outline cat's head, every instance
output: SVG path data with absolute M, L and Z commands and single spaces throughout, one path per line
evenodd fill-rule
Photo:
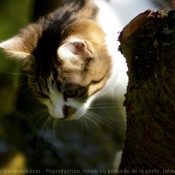
M 63 30 L 56 28 L 50 28 L 42 22 L 31 24 L 22 30 L 21 30 L 19 34 L 4 42 L 0 43 L 0 47 L 13 58 L 20 61 L 22 67 L 29 75 L 28 82 L 33 91 L 33 92 L 38 99 L 47 106 L 50 114 L 52 116 L 59 119 L 76 119 L 84 115 L 86 112 L 93 99 L 100 94 L 100 92 L 104 87 L 111 72 L 111 62 L 105 44 L 105 36 L 100 27 L 91 21 L 80 21 L 71 25 L 70 25 Z

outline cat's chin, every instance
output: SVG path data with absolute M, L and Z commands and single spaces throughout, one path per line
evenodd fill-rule
M 50 103 L 47 103 L 47 105 L 50 116 L 58 120 L 65 121 L 75 120 L 80 118 L 84 116 L 86 113 L 89 107 L 90 102 L 89 101 L 83 104 L 75 101 L 73 102 L 72 100 L 72 103 L 68 104 L 63 104 L 65 103 L 58 105 L 54 105 Z M 61 101 L 60 99 L 59 103 Z
M 84 116 L 86 112 L 86 110 L 84 109 L 82 110 L 78 110 L 76 113 L 69 117 L 64 120 L 75 120 L 80 118 Z
M 44 100 L 40 101 L 45 105 L 47 106 L 50 116 L 58 120 L 67 121 L 78 119 L 84 116 L 87 112 L 91 105 L 91 104 L 97 95 L 97 93 L 93 95 L 84 101 L 79 101 L 73 98 L 68 98 L 65 102 L 64 96 L 62 93 L 58 93 L 50 88 L 50 94 L 49 99 Z

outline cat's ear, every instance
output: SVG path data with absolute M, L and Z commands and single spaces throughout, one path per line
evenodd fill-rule
M 69 60 L 73 58 L 76 59 L 87 58 L 92 57 L 93 51 L 93 47 L 91 43 L 87 41 L 85 41 L 78 39 L 71 39 L 69 40 L 63 44 L 58 48 L 57 53 L 60 59 L 65 60 Z
M 32 24 L 21 30 L 19 34 L 4 42 L 0 43 L 0 48 L 1 48 L 6 52 L 9 57 L 20 62 L 22 66 L 22 69 L 26 71 L 30 71 L 32 65 L 34 61 L 34 57 L 32 54 L 32 52 L 36 46 L 37 40 L 38 42 L 38 37 L 36 28 L 38 28 L 37 25 L 33 24 Z
M 22 38 L 21 38 L 17 36 L 14 37 L 8 40 L 1 43 L 0 44 L 0 48 L 1 48 L 7 53 L 8 57 L 11 57 L 9 58 L 14 59 L 18 61 L 19 63 L 20 61 L 21 66 L 24 71 L 30 71 L 31 69 L 31 67 L 34 61 L 34 57 L 29 53 L 25 50 L 24 50 L 23 46 L 24 42 L 23 42 Z

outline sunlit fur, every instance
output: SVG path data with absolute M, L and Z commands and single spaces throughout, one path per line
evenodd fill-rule
M 126 24 L 135 16 L 139 13 L 151 8 L 151 1 L 147 0 L 113 0 L 109 1 L 101 0 L 66 0 L 64 5 L 54 12 L 41 18 L 35 23 L 29 25 L 25 28 L 17 35 L 6 41 L 1 43 L 0 47 L 12 56 L 16 56 L 16 59 L 22 62 L 23 69 L 27 71 L 29 84 L 37 98 L 47 106 L 50 115 L 57 119 L 71 120 L 79 118 L 84 115 L 88 116 L 91 115 L 91 121 L 98 117 L 87 111 L 94 99 L 107 95 L 116 98 L 120 97 L 123 98 L 126 90 L 128 80 L 127 73 L 127 66 L 125 60 L 118 50 L 119 43 L 117 40 L 119 33 Z

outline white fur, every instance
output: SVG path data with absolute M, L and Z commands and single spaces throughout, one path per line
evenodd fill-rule
M 106 44 L 108 48 L 109 54 L 111 55 L 113 68 L 112 73 L 110 78 L 107 82 L 105 86 L 102 91 L 99 92 L 99 96 L 106 94 L 107 94 L 114 97 L 119 96 L 123 96 L 123 95 L 126 91 L 127 81 L 128 83 L 128 78 L 126 74 L 127 68 L 126 61 L 118 50 L 119 44 L 118 39 L 118 35 L 122 28 L 120 21 L 116 16 L 114 12 L 110 8 L 108 3 L 102 0 L 93 0 L 95 4 L 99 7 L 100 10 L 98 19 L 100 24 L 102 28 L 106 34 Z
M 29 56 L 30 56 L 30 54 L 19 50 L 15 50 L 13 47 L 15 46 L 13 45 L 18 45 L 20 48 L 20 45 L 24 44 L 18 41 L 21 41 L 20 38 L 16 37 L 14 37 L 10 39 L 0 43 L 0 48 L 4 49 L 9 56 L 18 58 L 19 62 L 20 61 Z
M 123 97 L 126 92 L 127 82 L 128 84 L 127 67 L 126 61 L 125 59 L 118 49 L 119 45 L 118 38 L 119 32 L 121 32 L 124 27 L 136 16 L 141 13 L 147 10 L 147 9 L 151 9 L 156 10 L 156 9 L 151 3 L 149 0 L 109 0 L 111 1 L 107 2 L 104 0 L 93 0 L 94 3 L 99 7 L 100 11 L 98 19 L 100 24 L 102 28 L 106 34 L 106 44 L 108 48 L 109 54 L 111 55 L 112 59 L 113 68 L 112 70 L 112 74 L 110 78 L 107 82 L 105 87 L 100 93 L 99 91 L 99 96 L 106 94 L 116 98 L 117 97 Z
M 84 43 L 83 41 L 77 38 L 70 38 L 67 42 L 63 44 L 58 48 L 57 53 L 58 54 L 60 59 L 65 60 L 74 58 L 72 59 L 78 59 L 79 57 L 78 55 L 74 54 L 75 47 L 74 49 L 73 44 L 71 46 L 71 43 L 76 42 Z
M 122 155 L 122 151 L 120 151 L 116 153 L 115 158 L 113 165 L 114 169 L 119 170 L 119 168 L 121 161 Z
M 74 54 L 73 53 L 70 48 L 68 44 L 62 44 L 64 45 L 60 46 L 57 52 L 59 56 L 59 58 L 63 60 L 68 60 L 66 59 L 70 60 L 71 57 L 71 59 L 74 58 L 76 59 L 76 55 Z
M 6 48 L 6 46 L 11 45 L 12 41 L 13 43 L 14 38 L 12 38 L 10 39 L 0 43 L 0 48 Z
M 85 104 L 74 100 L 70 98 L 69 97 L 65 103 L 64 99 L 63 94 L 58 92 L 50 87 L 49 86 L 50 95 L 50 99 L 46 99 L 43 101 L 42 101 L 48 108 L 50 115 L 54 117 L 55 118 L 60 119 L 64 119 L 65 117 L 63 113 L 63 106 L 65 105 L 70 106 L 76 109 L 78 110 L 71 116 L 71 120 L 73 119 L 77 119 L 85 114 L 89 106 L 88 102 L 86 103 Z
M 100 24 L 102 28 L 107 35 L 106 36 L 106 44 L 108 47 L 109 54 L 111 55 L 112 59 L 112 63 L 113 67 L 112 74 L 110 78 L 107 82 L 104 88 L 93 95 L 88 99 L 84 106 L 80 103 L 76 106 L 81 112 L 75 114 L 82 114 L 79 117 L 86 113 L 86 111 L 93 100 L 102 96 L 106 95 L 110 95 L 110 96 L 115 98 L 116 96 L 121 97 L 119 96 L 123 97 L 123 95 L 126 91 L 127 81 L 128 83 L 128 78 L 126 74 L 127 68 L 127 66 L 125 60 L 121 54 L 118 50 L 119 42 L 117 41 L 118 37 L 118 33 L 122 27 L 121 27 L 120 23 L 116 17 L 114 12 L 110 9 L 109 4 L 102 0 L 93 0 L 95 4 L 99 7 L 100 10 L 98 18 Z M 72 52 L 68 52 L 66 47 L 65 46 L 61 46 L 58 50 L 58 54 L 64 59 L 65 59 L 71 55 L 71 57 L 75 57 Z M 72 104 L 69 103 L 70 106 L 75 107 L 74 105 L 77 101 L 73 100 Z M 74 116 L 73 116 L 73 118 L 78 118 Z M 68 101 L 71 102 L 71 100 Z
M 126 60 L 125 59 L 118 49 L 119 45 L 118 38 L 119 33 L 134 17 L 148 9 L 153 8 L 152 4 L 147 0 L 110 0 L 110 4 L 104 0 L 91 0 L 100 8 L 98 19 L 99 23 L 103 30 L 106 34 L 106 44 L 108 48 L 109 54 L 111 55 L 113 68 L 112 69 L 112 73 L 104 88 L 89 98 L 85 104 L 75 101 L 74 99 L 68 98 L 67 102 L 64 102 L 63 95 L 51 89 L 50 88 L 51 95 L 50 97 L 53 102 L 53 105 L 49 102 L 46 104 L 48 107 L 51 115 L 57 118 L 64 118 L 62 109 L 63 105 L 70 106 L 78 110 L 72 115 L 71 119 L 77 119 L 85 114 L 89 106 L 94 99 L 105 95 L 109 95 L 114 98 L 118 97 L 122 97 L 124 100 L 124 94 L 126 93 L 126 89 L 128 81 Z M 58 53 L 62 59 L 74 58 L 76 56 L 65 43 L 58 49 Z M 72 42 L 77 41 L 75 38 Z

